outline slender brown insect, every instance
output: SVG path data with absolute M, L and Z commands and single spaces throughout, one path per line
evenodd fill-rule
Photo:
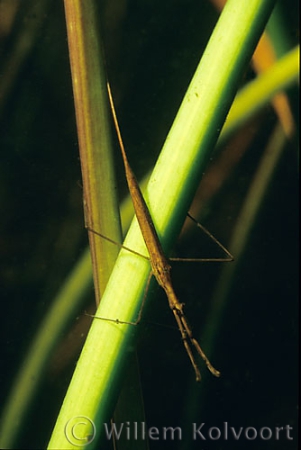
M 170 272 L 171 268 L 168 260 L 164 253 L 149 211 L 134 174 L 128 161 L 120 131 L 118 123 L 113 100 L 109 84 L 107 83 L 109 98 L 115 127 L 122 154 L 127 182 L 137 218 L 149 255 L 152 272 L 158 283 L 164 290 L 168 299 L 169 306 L 173 313 L 182 337 L 184 346 L 194 369 L 197 381 L 200 381 L 201 375 L 192 350 L 194 348 L 204 361 L 210 371 L 214 376 L 219 377 L 221 373 L 214 368 L 205 354 L 198 342 L 194 337 L 183 311 L 183 305 L 178 299 L 173 288 Z M 228 255 L 228 261 L 234 260 L 232 256 L 205 228 L 201 227 Z M 209 259 L 216 261 L 224 261 L 224 259 Z M 139 314 L 136 324 L 139 322 L 141 313 Z M 116 319 L 117 323 L 123 323 Z

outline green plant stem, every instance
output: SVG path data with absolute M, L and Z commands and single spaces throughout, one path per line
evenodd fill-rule
M 226 139 L 232 132 L 232 126 L 238 127 L 249 118 L 253 116 L 255 112 L 265 105 L 273 96 L 293 83 L 296 82 L 299 72 L 299 63 L 300 51 L 299 46 L 289 52 L 284 56 L 266 72 L 240 90 L 230 111 L 225 124 L 225 131 L 222 135 L 223 139 Z
M 147 197 L 151 213 L 164 247 L 168 250 L 183 222 L 186 212 L 205 166 L 216 141 L 235 93 L 240 77 L 251 55 L 274 5 L 273 0 L 229 0 L 213 33 L 205 52 L 187 92 L 173 126 L 169 134 L 148 186 Z M 84 447 L 96 445 L 98 440 L 93 435 L 95 430 L 98 437 L 103 431 L 103 423 L 107 422 L 112 412 L 127 356 L 133 344 L 135 328 L 129 325 L 95 319 L 93 323 L 75 371 L 49 443 L 49 448 L 76 448 L 79 443 Z M 148 262 L 122 249 L 118 258 L 101 303 L 97 315 L 106 318 L 118 318 L 125 321 L 134 321 L 140 306 L 149 272 Z M 124 244 L 141 253 L 145 251 L 139 228 L 135 220 Z M 89 419 L 78 428 L 76 435 L 65 433 L 70 431 L 66 426 L 76 416 L 84 416 Z M 95 429 L 90 425 L 92 421 L 95 425 Z
M 97 20 L 97 11 L 94 0 L 90 0 L 83 2 L 79 0 L 64 0 L 65 8 L 69 50 L 76 117 L 83 183 L 85 215 L 86 225 L 91 229 L 110 237 L 117 242 L 121 242 L 121 231 L 113 167 L 108 108 L 104 62 L 99 36 L 99 30 Z M 118 253 L 118 248 L 105 240 L 100 239 L 95 234 L 90 232 L 89 237 L 92 260 L 93 274 L 97 305 L 106 285 Z

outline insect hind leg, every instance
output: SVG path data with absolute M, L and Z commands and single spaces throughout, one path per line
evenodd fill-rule
M 213 367 L 205 353 L 198 342 L 194 337 L 192 333 L 191 329 L 183 312 L 183 311 L 176 307 L 175 306 L 172 310 L 178 325 L 182 338 L 184 346 L 189 357 L 195 372 L 196 377 L 196 381 L 200 381 L 201 377 L 200 372 L 191 348 L 188 341 L 188 339 L 201 357 L 205 363 L 209 371 L 216 377 L 220 377 L 220 372 Z

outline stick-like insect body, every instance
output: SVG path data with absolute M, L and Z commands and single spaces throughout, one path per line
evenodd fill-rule
M 124 164 L 126 177 L 130 193 L 139 225 L 149 254 L 152 272 L 158 283 L 164 290 L 168 299 L 169 306 L 173 313 L 182 337 L 184 346 L 194 369 L 197 381 L 200 381 L 201 375 L 192 350 L 193 346 L 204 361 L 210 371 L 214 376 L 219 377 L 221 373 L 214 368 L 197 341 L 194 337 L 192 331 L 183 311 L 183 305 L 178 299 L 173 288 L 170 272 L 171 268 L 168 260 L 165 255 L 159 239 L 151 216 L 134 174 L 128 161 L 123 142 L 118 123 L 113 100 L 109 84 L 107 84 L 111 109 Z

